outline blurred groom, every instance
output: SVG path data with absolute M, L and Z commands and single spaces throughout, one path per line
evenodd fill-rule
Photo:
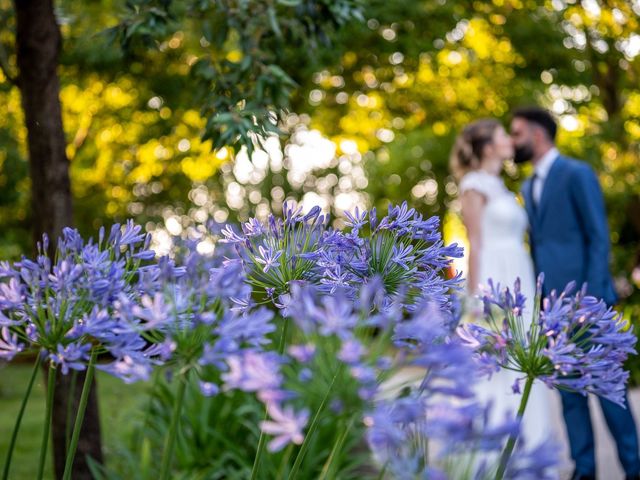
M 522 190 L 530 223 L 530 239 L 532 255 L 537 273 L 545 272 L 544 294 L 554 289 L 561 292 L 569 281 L 576 281 L 578 288 L 586 281 L 588 294 L 602 299 L 611 307 L 617 300 L 608 267 L 610 246 L 608 226 L 602 193 L 595 172 L 585 163 L 561 155 L 555 147 L 556 123 L 551 113 L 536 106 L 517 110 L 512 114 L 511 133 L 514 144 L 516 163 L 532 161 L 535 173 L 523 183 Z M 594 439 L 587 397 L 577 393 L 561 392 L 563 413 L 569 439 L 571 456 L 575 463 L 572 479 L 596 479 L 596 471 Z M 609 429 L 616 442 L 618 455 L 627 479 L 640 479 L 640 460 L 638 452 L 638 438 L 633 417 L 629 409 L 625 409 L 605 399 L 598 398 Z

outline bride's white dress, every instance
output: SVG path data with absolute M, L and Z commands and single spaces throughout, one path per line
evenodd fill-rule
M 520 278 L 522 292 L 527 300 L 524 315 L 531 315 L 535 289 L 535 276 L 531 257 L 525 248 L 524 237 L 528 224 L 527 214 L 517 201 L 514 194 L 507 189 L 501 178 L 483 171 L 471 171 L 464 176 L 459 185 L 460 194 L 468 190 L 473 190 L 480 193 L 487 199 L 481 223 L 481 249 L 479 257 L 479 277 L 481 284 L 485 284 L 490 277 L 494 283 L 500 283 L 502 289 L 507 285 L 511 289 L 516 278 Z M 513 392 L 512 387 L 519 376 L 515 371 L 501 370 L 489 379 L 480 381 L 477 387 L 477 394 L 481 402 L 493 401 L 491 422 L 499 423 L 503 421 L 506 413 L 516 414 L 521 396 Z M 532 389 L 523 420 L 522 434 L 526 444 L 531 447 L 550 438 L 554 430 L 549 412 L 551 391 L 543 384 L 537 381 Z

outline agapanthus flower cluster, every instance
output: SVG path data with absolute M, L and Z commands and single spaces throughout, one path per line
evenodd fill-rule
M 267 415 L 260 424 L 261 432 L 272 437 L 267 448 L 274 453 L 291 444 L 301 445 L 296 462 L 303 457 L 307 440 L 329 415 L 341 418 L 345 439 L 352 426 L 359 436 L 365 427 L 370 448 L 383 469 L 397 478 L 487 478 L 496 474 L 499 453 L 508 438 L 518 437 L 519 419 L 507 417 L 501 426 L 489 421 L 489 405 L 481 405 L 474 399 L 473 384 L 478 372 L 508 367 L 557 388 L 596 393 L 621 403 L 627 374 L 621 364 L 634 349 L 635 339 L 612 310 L 583 292 L 551 294 L 529 320 L 524 316 L 524 299 L 517 283 L 513 293 L 495 287 L 484 297 L 486 324 L 459 327 L 456 297 L 460 276 L 449 277 L 450 259 L 461 255 L 461 248 L 443 243 L 437 218 L 426 219 L 405 204 L 389 207 L 388 214 L 379 220 L 375 210 L 347 214 L 347 232 L 327 228 L 328 220 L 316 206 L 306 213 L 285 203 L 283 220 L 270 216 L 266 224 L 253 219 L 242 225 L 242 234 L 227 225 L 221 232 L 237 255 L 202 256 L 188 242 L 170 257 L 156 258 L 140 228 L 132 223 L 114 226 L 107 239 L 102 230 L 97 243 L 84 242 L 76 230 L 65 229 L 53 262 L 47 255 L 46 238 L 36 260 L 0 264 L 0 356 L 8 361 L 25 350 L 36 350 L 64 372 L 85 369 L 92 353 L 108 353 L 97 366 L 129 382 L 148 378 L 153 368 L 163 368 L 179 381 L 175 399 L 182 399 L 189 378 L 196 378 L 204 395 L 212 396 L 233 390 L 247 392 L 262 401 Z M 548 478 L 556 452 L 548 445 L 525 451 L 518 441 L 515 455 L 505 466 L 505 478 Z M 181 413 L 181 400 L 176 400 L 165 450 L 167 473 Z M 419 372 L 419 379 L 389 390 L 387 380 L 401 378 L 405 372 Z
M 455 244 L 444 246 L 439 228 L 439 220 L 436 216 L 426 219 L 405 203 L 398 206 L 389 206 L 387 215 L 378 220 L 376 209 L 360 212 L 357 208 L 353 214 L 346 213 L 349 232 L 333 231 L 327 234 L 318 264 L 324 269 L 322 283 L 328 292 L 340 288 L 347 289 L 354 296 L 361 285 L 374 277 L 382 279 L 388 302 L 395 296 L 401 296 L 409 307 L 426 292 L 444 308 L 449 308 L 451 289 L 457 287 L 460 280 L 458 275 L 448 280 L 446 269 L 450 266 L 451 258 L 462 256 L 462 249 Z
M 299 333 L 296 344 L 291 345 L 288 352 L 298 366 L 303 366 L 297 375 L 303 385 L 307 383 L 315 370 L 324 370 L 329 366 L 344 373 L 345 378 L 352 378 L 347 383 L 354 388 L 347 389 L 352 399 L 371 400 L 377 392 L 380 375 L 391 367 L 391 360 L 380 347 L 386 348 L 389 332 L 401 314 L 401 310 L 397 308 L 378 310 L 375 303 L 381 289 L 381 282 L 372 282 L 362 287 L 356 302 L 340 289 L 329 295 L 310 284 L 303 285 L 296 283 L 291 286 L 292 293 L 281 300 L 285 305 L 284 316 L 294 323 Z M 341 402 L 347 401 L 342 397 Z
M 635 354 L 636 337 L 620 315 L 602 301 L 586 294 L 586 285 L 574 294 L 575 286 L 572 282 L 559 294 L 554 291 L 540 302 L 543 278 L 542 274 L 538 280 L 532 318 L 525 318 L 525 300 L 517 280 L 512 292 L 492 283 L 483 299 L 486 325 L 467 325 L 460 332 L 467 342 L 486 360 L 493 358 L 498 366 L 520 372 L 526 377 L 540 379 L 550 387 L 586 394 L 593 393 L 624 406 L 625 387 L 629 374 L 622 367 L 629 354 Z
M 348 411 L 367 427 L 367 436 L 372 452 L 383 468 L 395 478 L 473 478 L 479 471 L 496 473 L 499 453 L 508 437 L 519 432 L 519 422 L 514 417 L 499 425 L 489 424 L 489 407 L 476 403 L 472 389 L 477 369 L 472 353 L 455 333 L 457 322 L 456 312 L 443 308 L 426 293 L 412 311 L 403 308 L 404 302 L 398 301 L 385 308 L 385 289 L 379 276 L 362 286 L 354 299 L 342 288 L 330 294 L 314 285 L 293 283 L 290 294 L 281 300 L 286 318 L 294 323 L 301 335 L 298 342 L 288 348 L 289 361 L 283 370 L 286 385 L 293 393 L 292 401 L 307 400 L 305 392 L 311 391 L 316 398 L 329 391 L 332 414 L 340 415 Z M 550 478 L 549 468 L 554 465 L 549 452 L 537 462 L 527 451 L 519 452 L 518 471 L 510 467 L 506 478 L 535 478 Z M 397 391 L 389 391 L 384 381 L 401 376 L 408 371 L 421 372 L 421 380 L 406 384 Z M 472 474 L 460 476 L 462 464 Z M 341 387 L 330 391 L 337 380 Z M 477 458 L 490 459 L 480 463 Z M 389 338 L 395 347 L 390 349 Z
M 282 220 L 270 214 L 266 225 L 254 218 L 242 225 L 242 233 L 238 233 L 229 225 L 223 228 L 224 242 L 234 244 L 245 266 L 247 281 L 262 298 L 258 300 L 277 298 L 280 294 L 288 293 L 290 282 L 298 280 L 314 281 L 318 274 L 315 260 L 319 252 L 329 216 L 322 215 L 319 207 L 315 206 L 307 213 L 303 215 L 301 207 L 294 208 L 290 203 L 284 203 Z
M 287 349 L 288 359 L 282 366 L 287 393 L 293 397 L 313 380 L 314 387 L 327 388 L 334 377 L 328 366 L 333 365 L 339 380 L 353 388 L 343 389 L 343 398 L 333 398 L 332 407 L 338 413 L 370 401 L 375 397 L 381 380 L 389 374 L 393 362 L 385 354 L 389 339 L 405 308 L 414 308 L 421 299 L 429 298 L 433 304 L 448 312 L 450 322 L 453 317 L 452 289 L 457 288 L 459 277 L 446 279 L 446 270 L 452 258 L 462 253 L 457 246 L 444 247 L 436 218 L 425 220 L 406 204 L 389 208 L 389 214 L 378 222 L 375 212 L 347 214 L 351 230 L 347 234 L 327 228 L 317 206 L 304 216 L 301 208 L 294 209 L 285 204 L 284 222 L 270 217 L 267 226 L 253 219 L 242 226 L 243 234 L 237 234 L 230 226 L 222 230 L 227 240 L 236 246 L 245 268 L 248 283 L 264 297 L 271 298 L 274 304 L 297 328 L 302 337 Z M 236 303 L 245 309 L 252 302 L 244 300 Z M 280 448 L 285 444 L 273 441 L 271 448 Z M 306 417 L 298 416 L 298 427 Z M 367 221 L 366 235 L 362 229 Z
M 144 293 L 138 298 L 123 297 L 117 301 L 114 314 L 126 330 L 141 334 L 149 344 L 153 345 L 153 359 L 180 374 L 190 371 L 196 372 L 201 379 L 203 393 L 212 394 L 220 390 L 220 373 L 238 366 L 238 357 L 246 354 L 245 350 L 256 352 L 271 341 L 267 335 L 276 329 L 272 323 L 273 313 L 265 308 L 241 311 L 231 310 L 233 296 L 246 297 L 250 291 L 244 277 L 241 264 L 236 260 L 229 260 L 217 267 L 206 268 L 211 264 L 195 251 L 184 257 L 181 265 L 176 265 L 172 259 L 163 256 L 157 263 L 146 268 L 142 277 L 146 287 Z
M 0 326 L 2 330 L 2 342 L 0 346 L 0 358 L 10 360 L 18 353 L 27 350 L 36 351 L 66 374 L 71 369 L 84 371 L 93 349 L 96 353 L 109 352 L 118 362 L 130 356 L 144 357 L 147 344 L 138 333 L 121 329 L 113 317 L 114 304 L 121 298 L 134 298 L 139 296 L 138 275 L 141 265 L 153 259 L 155 255 L 149 248 L 150 237 L 141 233 L 141 227 L 130 221 L 125 225 L 114 225 L 106 239 L 104 229 L 100 230 L 98 241 L 84 241 L 76 229 L 65 228 L 58 244 L 53 261 L 48 254 L 49 244 L 46 235 L 38 246 L 38 254 L 35 261 L 25 258 L 13 264 L 3 262 L 0 267 L 0 277 L 4 280 L 0 285 Z
M 285 203 L 283 222 L 270 215 L 267 226 L 254 219 L 242 225 L 243 234 L 236 233 L 230 225 L 222 229 L 226 241 L 235 244 L 247 270 L 247 279 L 254 288 L 271 299 L 289 291 L 291 282 L 302 280 L 321 285 L 329 293 L 341 288 L 351 297 L 357 296 L 360 286 L 376 277 L 382 278 L 387 303 L 391 303 L 394 296 L 403 297 L 409 306 L 426 292 L 443 307 L 450 308 L 451 291 L 459 286 L 460 277 L 446 278 L 452 258 L 462 256 L 462 249 L 455 244 L 444 246 L 437 217 L 425 218 L 405 203 L 398 206 L 390 206 L 387 215 L 378 220 L 375 208 L 368 212 L 346 213 L 348 233 L 327 228 L 328 219 L 322 215 L 318 206 L 314 207 L 304 216 L 301 207 L 294 208 Z
M 455 333 L 455 321 L 434 302 L 426 302 L 412 315 L 395 326 L 393 340 L 404 358 L 404 365 L 422 372 L 421 379 L 405 385 L 399 394 L 376 402 L 364 422 L 369 426 L 368 435 L 369 444 L 377 459 L 396 478 L 493 478 L 498 464 L 498 455 L 509 436 L 518 434 L 520 424 L 516 418 L 507 418 L 499 425 L 489 422 L 490 406 L 477 404 L 472 389 L 478 374 L 472 353 Z M 557 462 L 554 452 L 545 450 L 545 455 L 537 458 L 531 452 L 519 451 L 519 462 L 509 467 L 505 478 L 554 478 L 550 470 Z
M 217 267 L 218 262 L 205 259 L 195 251 L 183 257 L 181 266 L 176 266 L 172 260 L 165 257 L 145 271 L 145 277 L 153 279 L 155 290 L 150 288 L 136 301 L 123 300 L 118 302 L 115 314 L 130 331 L 140 333 L 153 347 L 147 353 L 151 359 L 171 372 L 173 377 L 185 382 L 188 377 L 196 376 L 203 395 L 211 396 L 234 390 L 238 390 L 253 394 L 265 405 L 270 418 L 261 425 L 264 432 L 276 436 L 271 442 L 272 448 L 280 448 L 289 442 L 301 443 L 303 436 L 302 431 L 308 416 L 306 411 L 297 412 L 285 402 L 291 397 L 283 388 L 282 366 L 286 359 L 273 350 L 271 336 L 276 330 L 273 311 L 265 307 L 247 305 L 243 308 L 236 308 L 238 299 L 248 298 L 251 291 L 244 273 L 242 262 L 237 259 L 225 259 Z M 120 362 L 113 367 L 124 370 L 128 367 Z
M 378 277 L 374 277 L 361 286 L 355 298 L 346 289 L 338 289 L 330 293 L 310 283 L 294 282 L 291 286 L 291 293 L 280 297 L 278 304 L 283 306 L 283 315 L 296 329 L 286 353 L 289 359 L 284 365 L 285 385 L 292 396 L 292 402 L 301 401 L 309 402 L 309 392 L 315 400 L 329 394 L 325 402 L 329 404 L 333 415 L 360 416 L 354 421 L 362 423 L 364 413 L 373 407 L 381 394 L 380 385 L 402 366 L 424 368 L 428 362 L 440 361 L 436 352 L 430 357 L 420 354 L 424 343 L 437 336 L 435 327 L 426 320 L 433 312 L 431 307 L 420 310 L 419 319 L 407 318 L 402 300 L 388 304 L 382 280 Z M 440 384 L 438 388 L 446 391 L 451 388 L 463 390 L 466 395 L 470 395 L 464 376 L 460 375 L 457 386 Z M 456 320 L 450 310 L 437 316 L 444 319 L 449 331 L 454 328 Z M 399 349 L 389 348 L 392 337 Z M 440 312 L 432 301 L 429 305 Z M 435 372 L 429 380 L 435 382 Z M 466 349 L 461 350 L 469 356 Z

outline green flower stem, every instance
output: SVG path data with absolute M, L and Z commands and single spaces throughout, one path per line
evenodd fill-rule
M 68 400 L 67 405 L 65 436 L 65 451 L 69 452 L 69 447 L 71 440 L 73 423 L 70 421 L 72 417 L 73 412 L 74 402 Z M 69 390 L 68 399 L 75 399 L 75 392 L 77 384 L 78 371 L 74 369 L 71 373 L 71 382 Z
M 258 473 L 266 443 L 266 435 L 261 430 L 258 443 L 251 474 L 250 480 L 256 480 L 258 476 Z M 282 319 L 282 330 L 278 348 L 278 353 L 282 355 L 285 349 L 290 319 Z M 265 407 L 265 412 L 263 420 L 268 420 L 268 414 Z
M 508 440 L 505 448 L 502 453 L 499 466 L 494 480 L 502 480 L 504 476 L 507 466 L 514 449 L 518 436 L 519 435 L 511 435 Z M 530 393 L 535 378 L 528 376 L 526 381 L 517 416 L 521 420 L 524 414 Z
M 281 337 L 279 343 L 278 350 L 278 352 L 281 356 L 283 354 L 286 346 L 289 326 L 290 320 L 288 319 L 282 319 L 283 324 L 282 329 Z
M 384 355 L 385 351 L 389 349 L 389 342 L 391 338 L 392 331 L 390 329 L 386 329 L 379 332 L 375 340 L 371 338 L 367 339 L 370 343 L 374 343 L 373 344 L 370 350 L 371 354 L 373 358 L 378 358 Z
M 188 370 L 184 375 L 184 377 L 178 376 L 178 382 L 177 393 L 168 434 L 164 445 L 160 476 L 160 480 L 168 480 L 171 474 L 172 458 L 177 436 L 179 421 L 182 411 L 182 407 L 184 399 L 186 388 L 188 381 Z
M 2 480 L 6 480 L 8 479 L 12 456 L 21 422 L 27 403 L 31 393 L 34 382 L 40 367 L 40 356 L 38 353 L 33 370 L 16 419 L 9 446 L 3 471 Z
M 75 421 L 71 438 L 67 452 L 63 476 L 63 480 L 70 480 L 75 456 L 82 426 L 93 379 L 97 354 L 97 348 L 92 349 L 92 350 L 82 390 Z M 69 403 L 73 402 L 73 397 L 69 395 Z
M 345 425 L 341 434 L 337 437 L 331 452 L 327 460 L 324 465 L 318 480 L 324 480 L 328 478 L 334 478 L 335 476 L 334 469 L 335 471 L 335 465 L 334 460 L 338 454 L 342 449 L 354 422 L 354 417 L 352 417 L 349 422 Z
M 277 474 L 275 478 L 281 479 L 284 478 L 284 473 L 289 463 L 292 453 L 294 445 L 292 442 L 287 447 L 283 455 Z
M 377 478 L 379 480 L 383 480 L 385 476 L 388 465 L 388 462 L 386 462 L 381 469 Z
M 344 364 L 340 363 L 323 399 L 315 414 L 309 427 L 306 435 L 297 455 L 288 478 L 292 480 L 296 478 L 304 457 L 309 446 L 310 440 L 313 436 L 318 425 L 320 417 L 329 398 L 337 378 L 341 374 Z
M 50 430 L 52 419 L 53 404 L 56 381 L 56 373 L 57 369 L 54 364 L 50 363 L 48 367 L 47 394 L 45 420 L 42 438 L 39 461 L 38 467 L 37 480 L 42 480 L 44 472 L 44 467 L 48 449 L 48 443 Z
M 258 478 L 258 474 L 259 468 L 266 443 L 266 436 L 262 430 L 261 430 L 258 443 L 253 465 L 250 479 L 255 480 Z M 263 419 L 265 421 L 269 418 L 265 408 L 265 413 Z

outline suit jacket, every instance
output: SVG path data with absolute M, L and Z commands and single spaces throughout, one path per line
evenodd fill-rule
M 554 289 L 561 292 L 569 281 L 575 281 L 578 289 L 587 281 L 587 293 L 603 300 L 609 305 L 613 305 L 617 300 L 608 266 L 610 249 L 609 231 L 602 192 L 594 171 L 588 164 L 560 155 L 552 165 L 545 180 L 539 204 L 534 206 L 532 194 L 532 177 L 523 182 L 522 191 L 530 223 L 530 241 L 532 254 L 537 275 L 541 272 L 545 274 L 544 291 L 545 295 Z

